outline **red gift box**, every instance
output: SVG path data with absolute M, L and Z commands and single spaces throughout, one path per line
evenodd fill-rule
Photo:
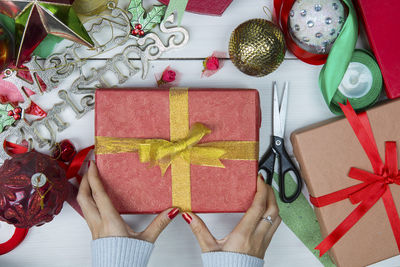
M 358 0 L 359 12 L 362 16 L 370 45 L 380 66 L 385 85 L 386 95 L 391 99 L 400 97 L 400 80 L 398 77 L 400 70 L 399 60 L 400 62 L 400 51 L 397 44 L 400 40 L 398 33 L 398 25 L 396 17 L 398 16 L 398 11 L 400 7 L 400 1 L 394 1 L 370 0 L 366 1 Z
M 258 148 L 259 128 L 261 123 L 258 90 L 234 89 L 177 89 L 171 90 L 139 88 L 137 89 L 101 89 L 96 91 L 96 110 L 95 115 L 96 131 L 96 160 L 104 185 L 114 204 L 121 213 L 157 213 L 178 203 L 174 199 L 182 198 L 186 201 L 184 210 L 191 210 L 195 212 L 245 212 L 250 205 L 256 191 L 256 179 L 258 168 Z M 142 155 L 146 148 L 139 152 L 128 142 L 138 143 L 141 148 L 145 147 L 150 143 L 167 143 L 171 141 L 179 142 L 184 136 L 179 136 L 185 127 L 195 128 L 200 123 L 210 129 L 210 133 L 201 138 L 198 144 L 187 148 L 206 147 L 214 142 L 230 143 L 241 146 L 252 147 L 251 156 L 239 155 L 240 149 L 224 153 L 220 161 L 223 165 L 218 167 L 204 165 L 189 164 L 185 167 L 190 175 L 189 180 L 177 182 L 176 177 L 180 174 L 172 174 L 172 170 L 183 171 L 170 165 L 163 176 L 158 164 L 144 163 Z M 172 92 L 186 92 L 186 100 L 176 103 L 172 101 Z M 238 154 L 231 159 L 227 154 Z M 178 124 L 178 131 L 171 126 Z M 191 154 L 192 163 L 197 160 Z M 115 139 L 118 144 L 115 148 Z M 107 143 L 110 139 L 112 144 Z

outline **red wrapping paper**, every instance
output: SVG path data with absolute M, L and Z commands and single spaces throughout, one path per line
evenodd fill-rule
M 399 23 L 397 22 L 397 18 L 400 7 L 400 1 L 393 1 L 371 0 L 366 1 L 358 0 L 359 12 L 363 19 L 366 31 L 370 45 L 380 66 L 385 85 L 386 95 L 391 99 L 400 97 L 400 80 L 398 77 L 400 70 L 400 51 L 397 44 L 400 42 L 399 31 Z
M 170 140 L 169 90 L 138 88 L 137 89 L 97 90 L 96 94 L 95 131 L 97 136 L 147 138 L 156 138 Z M 106 189 L 114 204 L 121 213 L 157 213 L 172 206 L 171 177 L 170 168 L 163 177 L 158 167 L 149 168 L 147 164 L 141 163 L 137 153 L 122 153 L 96 155 L 97 164 Z M 189 89 L 189 125 L 200 122 L 211 129 L 212 133 L 203 138 L 201 143 L 215 141 L 259 141 L 259 129 L 261 122 L 258 91 L 254 90 L 226 89 Z M 250 205 L 256 191 L 257 161 L 223 160 L 224 168 L 191 165 L 191 198 L 192 212 L 245 212 Z

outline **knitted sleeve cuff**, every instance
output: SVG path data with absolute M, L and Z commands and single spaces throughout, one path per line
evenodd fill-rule
M 109 237 L 105 238 L 102 238 L 92 241 L 92 267 L 143 267 L 147 266 L 154 244 L 144 241 L 136 239 L 125 237 Z
M 204 267 L 262 267 L 264 264 L 264 260 L 258 258 L 244 254 L 231 252 L 210 252 L 206 253 L 203 253 L 202 256 Z

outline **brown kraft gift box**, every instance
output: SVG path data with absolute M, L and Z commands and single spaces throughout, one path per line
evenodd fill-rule
M 346 118 L 312 126 L 294 132 L 291 137 L 294 153 L 300 165 L 302 174 L 311 196 L 318 197 L 361 183 L 359 181 L 349 178 L 348 173 L 352 166 L 369 172 L 373 172 L 371 164 L 368 158 Z M 338 267 L 353 267 L 369 265 L 394 256 L 399 253 L 389 220 L 381 198 L 328 252 Z M 400 149 L 400 124 L 399 120 L 400 110 L 400 101 L 394 101 L 370 109 L 367 113 L 381 158 L 385 161 L 385 141 L 396 141 L 398 150 Z M 321 227 L 321 233 L 324 238 L 334 230 L 357 206 L 352 203 L 347 199 L 327 206 L 314 209 Z M 398 213 L 400 213 L 400 186 L 393 183 L 390 187 Z

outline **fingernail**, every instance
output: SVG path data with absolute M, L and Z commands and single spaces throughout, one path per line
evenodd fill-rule
M 258 179 L 259 178 L 264 181 L 265 181 L 265 180 L 262 174 L 260 172 L 258 175 Z
M 182 216 L 185 221 L 189 224 L 191 224 L 192 218 L 188 213 L 183 213 Z
M 175 218 L 179 213 L 180 212 L 179 208 L 175 208 L 171 210 L 168 214 L 169 219 L 171 220 Z
M 88 169 L 90 167 L 91 161 L 89 161 L 88 164 Z

